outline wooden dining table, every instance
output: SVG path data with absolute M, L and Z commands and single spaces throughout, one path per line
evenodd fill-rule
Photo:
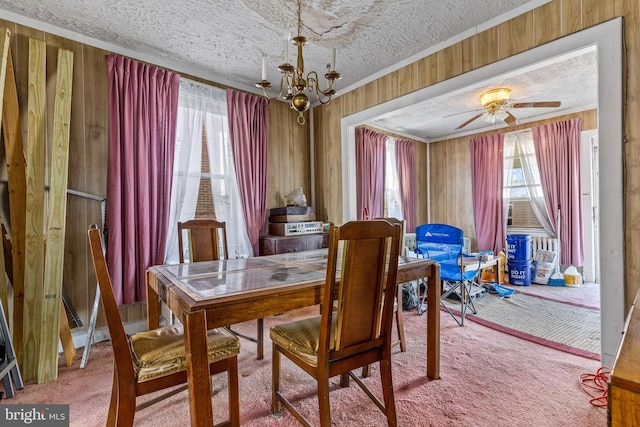
M 152 266 L 147 271 L 147 310 L 149 329 L 159 327 L 160 303 L 164 302 L 184 325 L 186 350 L 189 355 L 187 369 L 191 422 L 192 426 L 213 426 L 213 419 L 207 350 L 206 330 L 257 319 L 321 303 L 325 279 L 328 249 L 308 251 L 258 257 L 180 264 Z M 438 263 L 428 259 L 412 258 L 401 256 L 398 263 L 397 284 L 425 278 L 427 283 L 426 376 L 431 379 L 439 379 L 440 357 L 440 314 L 439 303 L 441 291 L 440 268 Z

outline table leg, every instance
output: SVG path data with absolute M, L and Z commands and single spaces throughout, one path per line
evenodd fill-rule
M 426 359 L 426 365 L 427 377 L 431 379 L 439 379 L 440 355 L 440 296 L 442 292 L 442 287 L 440 277 L 440 268 L 439 264 L 432 264 L 432 271 L 427 280 L 427 336 Z
M 156 280 L 155 276 L 147 272 L 146 278 L 147 280 L 147 314 L 148 326 L 149 330 L 157 329 L 159 326 L 160 304 L 158 294 L 154 290 L 149 284 L 150 280 Z
M 185 341 L 187 360 L 187 371 L 190 407 L 191 426 L 214 426 L 211 402 L 211 387 L 207 349 L 207 332 L 206 315 L 204 311 L 196 311 L 187 314 L 185 321 Z

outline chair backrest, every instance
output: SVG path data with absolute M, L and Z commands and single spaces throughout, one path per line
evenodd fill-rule
M 382 220 L 354 221 L 330 229 L 327 271 L 323 300 L 324 307 L 332 307 L 334 295 L 338 301 L 335 321 L 333 310 L 323 310 L 318 357 L 318 363 L 322 364 L 328 360 L 352 355 L 364 351 L 391 345 L 391 337 L 393 310 L 395 292 L 383 292 L 386 286 L 395 287 L 398 261 L 399 241 L 401 237 L 401 227 Z M 330 333 L 333 320 L 336 324 L 335 344 L 329 355 L 331 339 Z M 338 265 L 340 265 L 340 277 L 337 281 Z
M 416 227 L 416 252 L 423 255 L 427 258 L 433 259 L 439 261 L 457 259 L 462 253 L 464 242 L 464 232 L 459 228 L 445 224 L 424 224 Z
M 424 224 L 416 227 L 416 253 L 420 254 L 426 258 L 437 260 L 440 264 L 440 275 L 441 279 L 450 281 L 471 280 L 476 277 L 480 270 L 478 269 L 465 271 L 462 265 L 464 240 L 464 232 L 459 228 L 445 224 Z
M 113 290 L 110 276 L 105 259 L 101 232 L 94 223 L 88 231 L 88 236 L 95 274 L 99 287 L 103 306 L 111 338 L 115 362 L 118 375 L 123 381 L 128 378 L 135 383 L 135 375 L 133 361 L 128 339 L 121 319 L 118 307 Z
M 218 260 L 222 258 L 229 259 L 227 244 L 226 223 L 217 221 L 212 219 L 195 219 L 184 222 L 178 222 L 178 235 L 179 257 L 180 263 L 185 263 L 184 254 L 183 235 L 186 230 L 189 235 L 189 258 L 191 262 Z M 219 249 L 222 244 L 222 253 Z

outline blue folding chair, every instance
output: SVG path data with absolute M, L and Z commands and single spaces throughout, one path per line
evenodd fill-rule
M 447 224 L 424 224 L 416 227 L 416 247 L 415 252 L 420 256 L 438 261 L 440 265 L 440 275 L 443 287 L 443 292 L 441 296 L 441 304 L 460 326 L 463 326 L 465 316 L 469 308 L 473 314 L 477 314 L 473 299 L 485 290 L 475 281 L 480 271 L 480 256 L 486 253 L 467 254 L 463 253 L 464 233 L 461 229 Z M 456 316 L 442 300 L 453 296 L 460 301 L 460 320 Z M 462 261 L 466 258 L 477 258 L 478 262 L 477 268 L 470 268 Z M 424 306 L 424 294 L 419 309 Z

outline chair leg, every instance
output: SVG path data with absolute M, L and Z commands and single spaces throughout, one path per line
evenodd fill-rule
M 330 403 L 329 398 L 329 378 L 324 376 L 320 376 L 317 381 L 318 391 L 319 411 L 320 419 L 320 423 L 321 427 L 331 427 Z
M 135 392 L 132 394 L 124 392 L 120 388 L 118 392 L 118 397 L 116 421 L 116 427 L 131 427 L 133 424 L 135 414 L 136 406 L 136 399 Z
M 400 348 L 401 352 L 406 352 L 406 343 L 403 324 L 403 319 L 401 303 L 401 299 L 400 298 L 395 314 L 397 331 L 399 339 Z
M 382 359 L 380 363 L 381 380 L 383 395 L 385 409 L 385 413 L 389 427 L 397 427 L 397 422 L 392 376 L 391 367 L 391 363 L 389 359 Z
M 272 402 L 271 415 L 276 418 L 280 418 L 281 414 L 281 404 L 278 398 L 280 378 L 280 352 L 276 348 L 275 344 L 273 344 L 272 349 Z
M 227 368 L 229 392 L 228 398 L 229 402 L 229 411 L 230 427 L 240 427 L 239 395 L 238 374 L 238 363 L 237 356 L 234 357 L 227 359 Z
M 262 360 L 264 355 L 264 325 L 263 318 L 259 318 L 261 319 L 257 319 L 257 360 Z
M 106 425 L 108 427 L 115 427 L 116 425 L 117 412 L 118 398 L 118 390 L 117 373 L 116 368 L 114 362 L 114 372 L 113 377 L 112 390 Z

